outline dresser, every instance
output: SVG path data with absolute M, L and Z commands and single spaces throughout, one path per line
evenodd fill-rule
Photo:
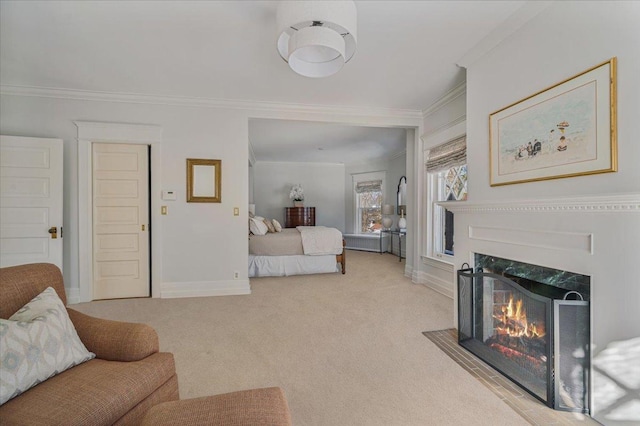
M 285 207 L 285 228 L 294 228 L 297 226 L 315 226 L 315 207 Z

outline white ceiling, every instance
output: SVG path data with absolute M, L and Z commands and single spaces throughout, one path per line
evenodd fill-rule
M 1 1 L 0 6 L 0 83 L 4 86 L 26 86 L 222 100 L 261 101 L 294 104 L 423 110 L 464 81 L 464 71 L 455 63 L 526 2 L 520 1 L 356 1 L 358 16 L 358 47 L 353 59 L 336 75 L 322 79 L 310 79 L 295 74 L 279 56 L 276 47 L 275 13 L 277 1 Z M 266 151 L 267 140 L 261 140 L 259 132 L 252 132 L 256 154 Z M 319 138 L 297 141 L 313 147 L 320 146 Z M 396 139 L 387 132 L 382 132 L 380 141 Z M 371 131 L 361 130 L 362 138 L 372 139 Z M 386 154 L 392 154 L 397 147 L 392 141 Z M 358 132 L 350 131 L 344 136 L 353 139 Z M 299 132 L 310 136 L 314 132 Z

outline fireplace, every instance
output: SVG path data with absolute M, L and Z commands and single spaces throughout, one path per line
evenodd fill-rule
M 589 277 L 582 275 L 479 254 L 475 254 L 476 267 L 458 270 L 458 310 L 459 344 L 474 354 L 552 408 L 589 413 L 589 400 L 588 395 L 590 362 L 589 345 L 590 339 L 589 322 Z

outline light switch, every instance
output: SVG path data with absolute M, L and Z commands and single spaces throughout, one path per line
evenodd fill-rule
M 234 215 L 235 216 L 239 216 L 239 209 L 238 207 L 234 207 L 233 211 Z
M 167 215 L 167 206 L 161 206 L 161 215 Z

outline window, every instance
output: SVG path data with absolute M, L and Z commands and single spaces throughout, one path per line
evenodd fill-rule
M 361 181 L 355 183 L 356 224 L 356 233 L 379 233 L 382 226 L 382 219 L 381 208 L 383 201 L 382 184 L 382 180 L 374 180 L 370 181 Z
M 429 192 L 428 196 L 429 204 L 427 211 L 430 218 L 428 228 L 430 232 L 431 240 L 430 245 L 432 254 L 439 257 L 446 255 L 452 256 L 454 252 L 454 213 L 435 203 L 443 201 L 461 201 L 467 198 L 466 137 L 461 137 L 430 149 L 427 156 L 426 166 L 428 183 L 427 187 Z
M 434 173 L 434 190 L 437 201 L 457 201 L 466 200 L 467 196 L 467 165 L 452 167 L 444 171 Z M 434 205 L 434 252 L 449 255 L 453 255 L 454 216 L 453 213 L 438 205 Z
M 384 192 L 386 171 L 371 171 L 373 172 L 355 173 L 352 174 L 353 189 L 353 203 L 352 228 L 354 233 L 361 234 L 378 234 L 382 228 L 382 206 L 384 202 Z

